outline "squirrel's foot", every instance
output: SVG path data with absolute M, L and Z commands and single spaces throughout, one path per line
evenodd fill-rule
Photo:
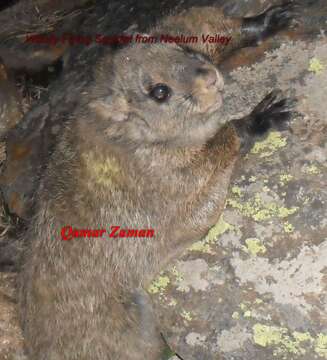
M 296 104 L 296 99 L 292 98 L 283 98 L 281 90 L 274 90 L 265 97 L 253 110 L 249 115 L 242 119 L 233 120 L 232 122 L 241 140 L 241 146 L 243 150 L 248 150 L 258 138 L 264 138 L 272 129 L 281 130 L 286 130 L 288 127 L 289 121 L 296 112 L 295 112 L 294 108 Z
M 296 18 L 299 13 L 298 11 L 299 5 L 295 2 L 291 1 L 284 4 L 270 7 L 266 11 L 259 15 L 253 17 L 245 18 L 242 25 L 242 31 L 249 45 L 254 44 L 268 37 L 273 35 L 277 32 L 286 28 L 290 27 L 292 23 L 296 23 Z

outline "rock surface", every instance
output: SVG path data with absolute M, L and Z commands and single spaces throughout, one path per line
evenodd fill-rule
M 0 360 L 25 360 L 23 353 L 23 341 L 18 322 L 16 304 L 16 298 L 14 289 L 16 276 L 12 273 L 0 273 Z
M 249 155 L 240 162 L 231 187 L 225 210 L 218 224 L 211 230 L 206 238 L 194 244 L 181 259 L 177 261 L 155 281 L 149 290 L 156 303 L 157 312 L 169 343 L 183 359 L 270 360 L 304 360 L 327 359 L 327 132 L 327 98 L 325 88 L 327 81 L 327 39 L 323 37 L 309 44 L 299 41 L 282 45 L 280 49 L 268 53 L 263 61 L 251 67 L 242 67 L 232 72 L 225 96 L 227 114 L 244 115 L 270 90 L 277 87 L 288 90 L 299 98 L 298 109 L 300 113 L 291 124 L 292 133 L 272 133 L 267 140 L 256 144 Z

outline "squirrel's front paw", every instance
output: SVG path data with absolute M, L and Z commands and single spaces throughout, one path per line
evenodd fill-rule
M 281 90 L 275 90 L 270 93 L 256 106 L 247 119 L 248 123 L 247 129 L 250 134 L 259 136 L 264 134 L 271 129 L 284 130 L 288 127 L 288 122 L 291 118 L 293 113 L 295 113 L 294 108 L 296 103 L 296 99 L 292 98 L 283 98 Z
M 265 97 L 253 110 L 249 115 L 241 119 L 232 120 L 232 123 L 240 139 L 241 145 L 241 152 L 246 153 L 253 145 L 258 138 L 263 138 L 273 129 L 280 130 L 284 130 L 288 128 L 288 124 L 293 115 L 298 113 L 294 110 L 296 103 L 296 99 L 283 97 L 283 93 L 279 90 L 274 90 Z
M 273 6 L 267 9 L 262 15 L 263 15 L 261 19 L 263 28 L 264 35 L 271 35 L 275 32 L 290 26 L 292 22 L 298 14 L 297 8 L 298 10 L 299 6 L 294 2 L 288 2 L 278 6 Z

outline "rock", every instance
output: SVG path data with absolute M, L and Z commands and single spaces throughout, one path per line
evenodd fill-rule
M 14 286 L 15 282 L 15 274 L 9 273 L 0 273 L 0 358 L 3 360 L 26 360 L 23 355 L 23 340 L 17 316 L 16 303 L 16 298 Z
M 231 80 L 226 87 L 226 116 L 246 114 L 271 89 L 279 87 L 285 91 L 289 89 L 299 98 L 298 109 L 301 114 L 294 119 L 291 126 L 293 133 L 272 133 L 266 141 L 256 144 L 249 155 L 239 164 L 222 217 L 206 238 L 195 244 L 160 277 L 167 279 L 159 290 L 152 295 L 162 327 L 169 343 L 183 359 L 266 360 L 281 359 L 304 360 L 327 359 L 327 297 L 326 293 L 327 249 L 327 121 L 327 99 L 323 84 L 327 84 L 327 39 L 322 37 L 310 43 L 299 41 L 282 45 L 280 49 L 267 53 L 264 60 L 251 67 L 241 67 L 231 73 Z

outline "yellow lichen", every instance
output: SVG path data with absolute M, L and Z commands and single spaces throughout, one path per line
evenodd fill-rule
M 320 169 L 317 166 L 313 164 L 311 165 L 307 165 L 303 167 L 302 171 L 307 174 L 312 175 L 316 175 L 321 173 Z
M 169 303 L 168 302 L 168 306 L 169 306 L 173 307 L 177 305 L 177 301 L 175 299 L 171 299 Z
M 192 317 L 191 312 L 189 312 L 185 310 L 184 309 L 181 313 L 181 316 L 187 321 L 191 321 L 192 319 Z
M 282 218 L 288 217 L 288 216 L 293 214 L 298 211 L 299 208 L 297 207 L 285 208 L 287 207 L 279 207 L 276 209 L 277 213 L 277 217 Z
M 284 226 L 284 231 L 287 233 L 292 233 L 294 230 L 294 226 L 288 222 L 285 222 L 283 228 Z
M 309 332 L 304 333 L 295 331 L 292 335 L 293 335 L 293 336 L 297 341 L 302 342 L 308 341 L 313 342 L 313 339 Z
M 235 311 L 237 312 L 233 312 L 232 317 L 232 319 L 236 319 L 235 320 L 239 319 L 240 315 L 239 312 Z
M 258 179 L 254 176 L 251 176 L 249 179 L 249 182 L 254 182 Z
M 229 230 L 233 229 L 233 226 L 228 223 L 225 220 L 224 222 L 223 216 L 221 216 L 217 224 L 210 229 L 207 235 L 204 240 L 209 243 L 212 243 L 216 241 L 218 237 L 219 236 Z
M 233 186 L 231 189 L 231 192 L 236 195 L 240 197 L 242 196 L 242 192 L 241 188 L 237 186 Z
M 260 158 L 267 157 L 271 155 L 279 149 L 286 146 L 287 142 L 285 137 L 282 137 L 280 133 L 275 131 L 272 131 L 265 140 L 256 143 L 251 150 L 252 155 L 253 154 L 260 154 Z
M 154 294 L 162 293 L 168 285 L 170 282 L 170 280 L 168 276 L 160 276 L 156 279 L 155 279 L 149 287 L 148 290 L 149 293 Z
M 275 203 L 264 203 L 261 198 L 259 194 L 256 194 L 253 198 L 243 203 L 241 203 L 234 199 L 228 199 L 227 204 L 234 208 L 238 209 L 242 214 L 246 216 L 251 217 L 256 221 L 262 221 L 270 219 L 273 217 L 284 218 L 295 213 L 298 209 L 298 207 L 294 207 L 288 208 L 279 205 Z
M 214 254 L 214 252 L 211 248 L 209 244 L 204 240 L 202 240 L 193 244 L 189 249 L 191 251 L 196 251 L 204 253 L 213 254 Z
M 257 323 L 253 327 L 253 338 L 255 343 L 263 347 L 268 347 L 266 346 L 280 344 L 282 340 L 283 335 L 287 332 L 287 329 L 277 327 L 273 326 L 268 326 Z
M 288 359 L 287 354 L 300 355 L 305 355 L 307 351 L 312 352 L 312 347 L 314 344 L 314 351 L 320 356 L 327 358 L 327 336 L 320 333 L 316 339 L 308 332 L 294 332 L 291 334 L 287 328 L 265 325 L 258 323 L 253 326 L 253 338 L 255 343 L 263 347 L 269 347 L 271 346 L 275 348 L 274 353 L 275 356 L 281 356 Z
M 315 351 L 319 356 L 324 357 L 327 359 L 327 334 L 324 334 L 320 333 L 317 338 L 315 342 Z
M 255 256 L 260 253 L 262 253 L 262 254 L 266 252 L 266 248 L 259 239 L 253 238 L 249 238 L 245 240 L 246 246 L 245 248 L 244 246 L 244 251 L 248 253 L 253 256 Z
M 224 222 L 223 216 L 221 216 L 217 224 L 212 227 L 204 239 L 197 242 L 192 245 L 189 249 L 189 250 L 193 251 L 197 251 L 210 254 L 214 254 L 215 253 L 211 248 L 210 244 L 212 244 L 216 243 L 218 237 L 222 234 L 229 230 L 233 229 L 234 227 L 225 221 Z
M 177 270 L 176 266 L 173 266 L 171 270 L 170 271 L 175 277 L 177 282 L 183 281 L 183 279 L 184 279 L 182 274 Z
M 272 216 L 271 211 L 270 213 L 269 209 L 261 209 L 252 216 L 255 221 L 263 221 L 271 218 Z
M 324 66 L 320 61 L 318 58 L 312 57 L 314 58 L 310 59 L 310 62 L 308 70 L 315 73 L 315 74 L 319 74 L 324 70 Z
M 287 183 L 293 179 L 293 176 L 289 174 L 283 174 L 279 176 L 280 180 L 280 185 L 283 186 L 287 184 Z
M 305 349 L 301 347 L 300 346 L 300 342 L 296 340 L 294 340 L 290 337 L 286 335 L 282 338 L 282 346 L 283 346 L 285 350 L 284 352 L 287 352 L 293 354 L 305 354 Z M 284 350 L 280 351 L 283 352 L 283 351 Z
M 257 304 L 262 304 L 263 302 L 263 300 L 259 298 L 255 300 L 254 303 Z
M 247 304 L 243 303 L 241 303 L 240 306 L 239 306 L 242 311 L 244 318 L 248 318 L 252 317 L 252 312 L 249 308 Z
M 310 199 L 309 197 L 305 197 L 303 203 L 303 205 L 305 205 L 309 203 Z

